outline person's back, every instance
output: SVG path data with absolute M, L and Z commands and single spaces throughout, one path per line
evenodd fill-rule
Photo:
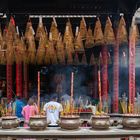
M 19 99 L 21 98 L 17 98 L 14 104 L 15 104 L 15 114 L 18 118 L 22 118 L 23 117 L 21 111 L 22 113 L 23 106 L 24 108 L 24 103 Z
M 56 97 L 52 97 L 54 98 L 49 102 L 44 105 L 44 109 L 43 109 L 46 113 L 47 117 L 47 121 L 51 123 L 48 125 L 53 126 L 57 126 L 58 125 L 57 122 L 59 119 L 60 112 L 63 110 L 62 107 L 62 105 L 55 100 L 57 100 Z
M 33 116 L 37 115 L 38 114 L 38 110 L 36 106 L 34 104 L 33 99 L 29 99 L 28 104 L 29 105 L 24 106 L 22 112 L 23 117 L 24 115 L 24 121 L 25 119 L 24 123 L 25 121 L 24 126 L 25 127 L 27 127 L 29 122 L 30 117 Z

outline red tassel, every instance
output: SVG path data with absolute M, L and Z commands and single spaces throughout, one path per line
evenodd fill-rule
M 28 64 L 24 63 L 24 85 L 23 89 L 24 87 L 23 92 L 23 97 L 28 98 Z
M 13 86 L 12 75 L 12 65 L 11 64 L 7 64 L 6 67 L 6 72 L 7 86 L 7 98 L 10 100 L 12 97 Z
M 16 64 L 16 95 L 22 97 L 22 63 L 18 64 Z
M 113 98 L 113 111 L 114 113 L 118 113 L 119 109 L 118 111 L 118 101 L 119 87 L 119 42 L 116 42 L 116 46 L 114 48 L 114 60 L 113 75 L 113 95 L 114 93 Z
M 103 46 L 102 51 L 102 58 L 103 62 L 102 69 L 102 95 L 104 96 L 104 100 L 107 101 L 108 99 L 108 90 L 107 92 L 108 88 L 108 84 L 107 82 L 108 76 L 108 69 L 107 65 L 108 61 L 107 58 L 108 60 L 108 55 L 107 46 Z

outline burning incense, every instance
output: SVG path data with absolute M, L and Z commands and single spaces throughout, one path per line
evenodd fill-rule
M 101 91 L 101 79 L 100 70 L 98 70 L 98 86 L 99 98 L 99 110 L 101 113 L 102 109 L 102 104 Z
M 73 95 L 74 89 L 73 88 L 74 76 L 74 72 L 72 72 L 71 75 L 71 91 L 70 104 L 70 113 L 72 116 L 73 108 L 72 110 L 73 106 Z
M 37 101 L 38 108 L 39 113 L 40 111 L 40 72 L 38 72 L 38 103 Z

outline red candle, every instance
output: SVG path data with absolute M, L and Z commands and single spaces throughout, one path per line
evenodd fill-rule
M 38 109 L 40 113 L 40 72 L 38 72 Z
M 101 77 L 100 70 L 98 70 L 98 87 L 99 101 L 99 111 L 102 111 L 102 103 L 101 90 Z
M 116 46 L 114 46 L 114 58 L 113 73 L 113 111 L 114 113 L 118 113 L 119 109 L 118 108 L 118 103 L 119 89 L 119 42 L 117 39 L 116 44 Z
M 72 111 L 73 103 L 73 98 L 74 90 L 73 86 L 74 80 L 74 72 L 72 72 L 71 75 L 71 91 L 70 104 L 70 110 L 71 112 L 70 112 L 72 116 Z
M 135 34 L 136 32 L 135 27 L 132 27 L 130 32 L 129 41 L 129 101 L 130 113 L 133 113 L 134 109 L 134 105 L 135 93 L 135 36 L 136 38 Z

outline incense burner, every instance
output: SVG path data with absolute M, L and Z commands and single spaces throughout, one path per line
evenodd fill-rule
M 140 127 L 140 115 L 136 114 L 124 114 L 123 116 L 122 123 L 123 127 L 129 129 L 139 129 Z
M 42 130 L 46 129 L 47 125 L 47 123 L 46 116 L 42 116 L 38 115 L 39 116 L 34 116 L 30 117 L 29 124 L 30 129 L 35 130 Z
M 17 128 L 19 126 L 19 122 L 16 116 L 5 116 L 7 117 L 2 117 L 2 128 L 5 129 L 10 129 Z
M 59 124 L 62 129 L 73 130 L 74 129 L 78 129 L 79 128 L 81 123 L 80 122 L 80 116 L 76 115 L 68 115 L 66 116 L 61 116 L 60 119 Z
M 97 129 L 108 129 L 110 125 L 110 120 L 109 122 L 110 116 L 104 115 L 94 115 L 96 116 L 93 115 L 90 120 L 89 123 L 92 127 L 92 128 Z

